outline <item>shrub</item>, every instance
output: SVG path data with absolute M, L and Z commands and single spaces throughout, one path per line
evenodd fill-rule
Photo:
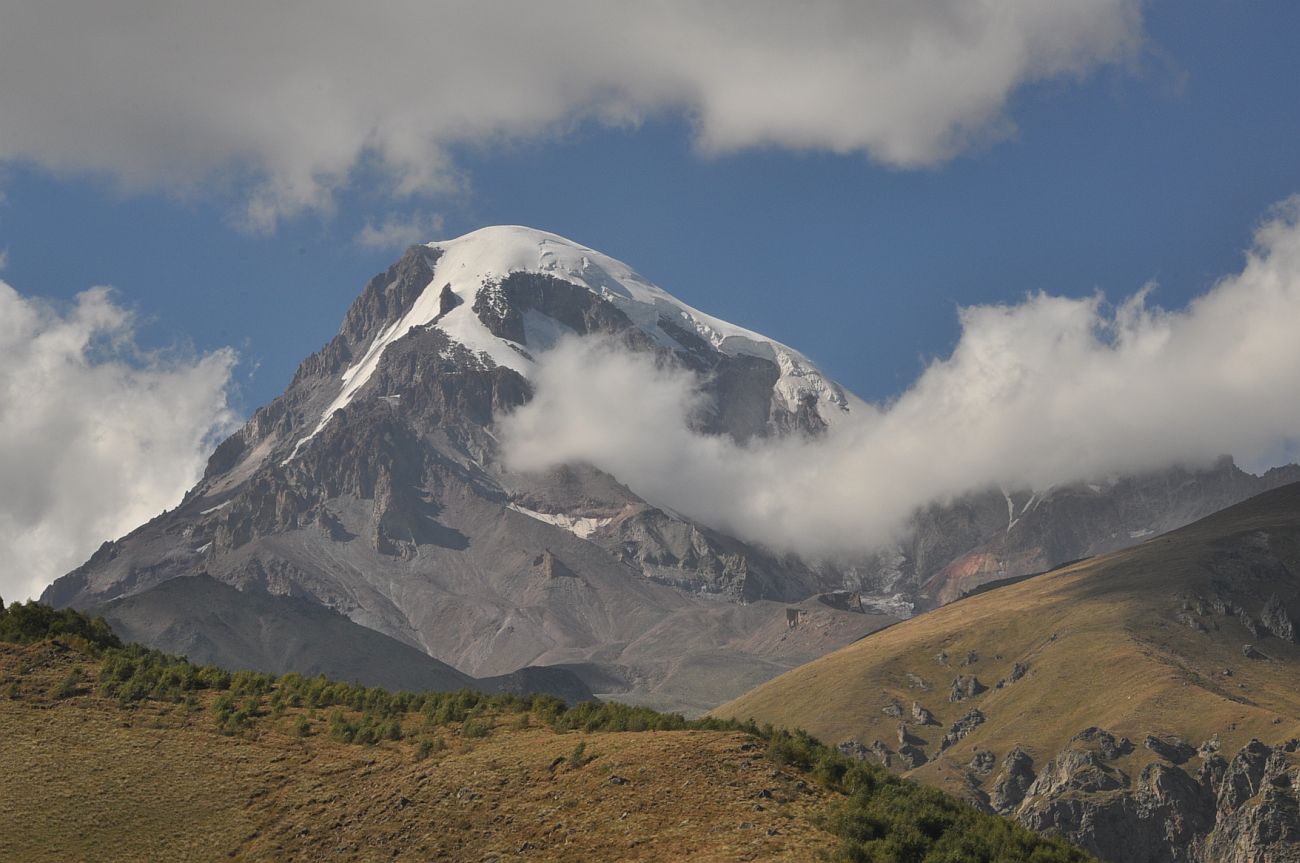
M 79 685 L 82 679 L 82 669 L 74 666 L 54 688 L 50 694 L 56 699 L 64 699 L 77 694 L 80 690 Z
M 431 738 L 421 738 L 418 743 L 414 755 L 415 760 L 420 761 L 425 759 L 435 752 L 441 752 L 447 748 L 445 741 L 439 736 Z
M 123 645 L 102 617 L 91 618 L 72 609 L 56 609 L 34 601 L 23 603 L 14 602 L 6 609 L 0 603 L 0 641 L 31 643 L 49 638 L 59 638 L 70 641 L 93 655 L 106 648 L 119 648 Z
M 460 732 L 462 737 L 474 739 L 475 738 L 484 738 L 490 735 L 492 731 L 492 726 L 490 722 L 479 719 L 469 719 L 463 724 Z
M 569 756 L 567 760 L 569 767 L 576 769 L 580 768 L 591 762 L 597 756 L 586 754 L 586 741 L 579 741 Z
M 393 741 L 397 741 L 402 739 L 403 733 L 400 721 L 394 718 L 388 720 L 381 725 L 379 730 L 379 734 L 382 739 Z

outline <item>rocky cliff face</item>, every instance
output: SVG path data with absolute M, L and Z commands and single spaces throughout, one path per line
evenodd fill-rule
M 876 594 L 892 592 L 919 611 L 941 606 L 985 585 L 1037 573 L 1068 562 L 1128 547 L 1195 521 L 1262 492 L 1300 480 L 1300 465 L 1275 468 L 1260 476 L 1248 474 L 1226 456 L 1212 466 L 1200 469 L 1174 468 L 1153 473 L 1041 490 L 989 491 L 923 509 L 913 517 L 907 539 L 855 570 L 859 586 Z
M 1269 746 L 1254 738 L 1235 753 L 1220 753 L 1217 738 L 1206 741 L 1198 750 L 1181 741 L 1147 737 L 1143 752 L 1130 741 L 1093 727 L 1081 732 L 1037 773 L 1020 749 L 1007 756 L 994 788 L 1025 788 L 1023 798 L 995 793 L 988 808 L 1013 816 L 1033 830 L 1061 833 L 1104 860 L 1150 863 L 1277 863 L 1300 860 L 1300 811 L 1296 790 L 1300 787 L 1300 740 L 1292 739 Z

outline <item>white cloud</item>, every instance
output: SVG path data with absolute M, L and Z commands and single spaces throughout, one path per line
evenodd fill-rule
M 649 500 L 753 541 L 814 557 L 864 552 L 893 537 L 919 505 L 994 486 L 1043 489 L 1056 484 L 1179 464 L 1200 464 L 1227 452 L 1248 461 L 1295 452 L 1300 433 L 1300 198 L 1286 202 L 1259 230 L 1241 272 L 1225 278 L 1182 310 L 1167 311 L 1151 304 L 1148 288 L 1112 308 L 1099 299 L 1071 299 L 1037 294 L 1019 304 L 965 308 L 961 313 L 962 336 L 950 357 L 933 362 L 906 393 L 888 405 L 867 408 L 817 442 L 790 439 L 742 445 L 689 432 L 687 420 L 698 399 L 695 379 L 599 342 L 571 340 L 541 359 L 535 400 L 500 422 L 507 461 L 517 469 L 534 470 L 565 462 L 587 461 L 609 472 Z
M 1081 75 L 1131 56 L 1141 39 L 1138 0 L 824 0 L 802 3 L 768 0 L 626 2 L 587 0 L 523 3 L 506 0 L 391 0 L 356 5 L 342 0 L 106 2 L 0 0 L 0 117 L 0 160 L 23 160 L 56 172 L 104 174 L 130 189 L 162 189 L 183 193 L 220 187 L 247 196 L 247 220 L 267 228 L 284 214 L 331 205 L 332 195 L 361 164 L 378 169 L 397 194 L 440 189 L 456 172 L 449 153 L 454 146 L 557 134 L 585 119 L 626 126 L 658 112 L 682 112 L 694 119 L 701 149 L 718 153 L 765 145 L 867 154 L 888 165 L 911 166 L 941 162 L 975 141 L 1008 133 L 1006 102 L 1026 82 Z
M 215 435 L 231 431 L 235 417 L 227 405 L 226 389 L 236 355 L 226 348 L 197 358 L 143 352 L 135 346 L 132 315 L 115 304 L 107 288 L 95 288 L 79 295 L 74 306 L 64 312 L 21 295 L 0 281 L 0 484 L 0 595 L 7 601 L 38 595 L 46 584 L 84 561 L 102 541 L 118 537 L 177 502 L 199 476 Z
M 442 215 L 417 213 L 406 217 L 390 215 L 381 223 L 377 225 L 368 221 L 354 239 L 358 244 L 367 248 L 383 249 L 402 248 L 419 243 L 430 242 L 441 237 L 444 225 Z

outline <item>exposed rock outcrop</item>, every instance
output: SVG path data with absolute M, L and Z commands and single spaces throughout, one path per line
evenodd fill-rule
M 1017 794 L 1029 772 L 1027 757 L 1017 751 L 1010 754 L 988 800 L 992 809 L 1014 815 L 1030 829 L 1058 832 L 1103 860 L 1124 863 L 1280 863 L 1300 860 L 1300 804 L 1297 799 L 1300 766 L 1284 745 L 1270 746 L 1254 739 L 1228 760 L 1211 750 L 1194 751 L 1187 743 L 1148 736 L 1145 744 L 1162 757 L 1182 764 L 1199 755 L 1203 761 L 1195 773 L 1164 761 L 1147 763 L 1134 780 L 1118 762 L 1133 751 L 1107 732 L 1090 728 L 1052 759 L 1017 801 Z
M 940 744 L 940 749 L 945 750 L 967 736 L 976 728 L 985 722 L 986 716 L 978 709 L 972 709 L 956 721 L 947 731 Z
M 961 675 L 953 680 L 950 689 L 949 702 L 959 702 L 973 698 L 988 690 L 975 676 Z
M 1197 750 L 1185 741 L 1177 737 L 1163 738 L 1152 735 L 1148 735 L 1143 742 L 1146 747 L 1161 757 L 1176 764 L 1181 765 L 1196 755 Z
M 904 744 L 899 746 L 897 755 L 902 768 L 908 770 L 919 767 L 927 763 L 928 758 L 923 749 L 918 746 L 910 744 Z
M 920 705 L 919 702 L 913 701 L 911 709 L 911 714 L 915 723 L 923 726 L 940 725 L 939 721 L 932 712 Z
M 876 740 L 869 746 L 863 745 L 859 740 L 850 739 L 839 743 L 836 747 L 841 754 L 861 761 L 875 760 L 883 767 L 891 767 L 894 761 L 894 753 L 882 741 Z
M 1252 644 L 1244 644 L 1242 647 L 1242 655 L 1248 659 L 1257 660 L 1267 660 L 1268 656 L 1258 649 Z
M 1294 643 L 1297 639 L 1296 626 L 1283 603 L 1277 594 L 1273 594 L 1265 604 L 1260 616 L 1262 625 L 1274 636 Z
M 985 750 L 979 750 L 973 756 L 971 761 L 968 766 L 973 773 L 980 775 L 986 775 L 992 772 L 996 765 L 996 757 L 991 751 Z
M 1011 750 L 1004 759 L 1002 769 L 994 783 L 989 802 L 994 811 L 1008 815 L 1018 807 L 1037 777 L 1033 769 L 1033 759 L 1023 750 L 1017 747 Z

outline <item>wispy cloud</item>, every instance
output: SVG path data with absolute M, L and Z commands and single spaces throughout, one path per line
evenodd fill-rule
M 226 348 L 203 356 L 141 351 L 135 344 L 132 315 L 115 303 L 108 289 L 97 288 L 81 293 L 66 311 L 23 296 L 0 280 L 0 504 L 0 593 L 6 601 L 38 595 L 45 585 L 83 561 L 104 540 L 116 538 L 177 502 L 198 478 L 215 437 L 231 430 L 235 418 L 228 406 L 226 390 L 236 355 Z
M 444 225 L 443 217 L 438 214 L 415 213 L 408 216 L 389 215 L 379 224 L 368 221 L 356 236 L 355 241 L 365 248 L 385 249 L 403 248 L 417 243 L 428 242 L 440 238 Z
M 1180 464 L 1201 464 L 1227 452 L 1249 461 L 1285 453 L 1294 458 L 1300 435 L 1300 344 L 1294 329 L 1300 318 L 1300 198 L 1286 202 L 1259 228 L 1243 268 L 1179 311 L 1153 306 L 1149 287 L 1112 308 L 1099 298 L 1072 299 L 1036 294 L 1018 304 L 974 307 L 961 310 L 962 335 L 950 357 L 933 362 L 906 393 L 888 405 L 866 408 L 819 440 L 786 439 L 739 446 L 726 439 L 694 434 L 687 421 L 698 403 L 697 381 L 687 373 L 658 368 L 651 357 L 629 354 L 599 341 L 569 340 L 541 359 L 535 399 L 500 423 L 508 464 L 528 471 L 583 460 L 607 471 L 649 500 L 773 548 L 819 557 L 867 551 L 894 537 L 914 510 L 927 503 L 994 486 L 1042 489 L 1062 483 Z
M 895 166 L 930 165 L 1011 128 L 1006 108 L 1010 95 L 1025 83 L 1084 74 L 1133 55 L 1141 36 L 1138 0 L 1003 0 L 997 3 L 871 0 L 733 0 L 636 3 L 587 0 L 523 3 L 506 0 L 390 0 L 360 5 L 339 0 L 291 0 L 275 3 L 123 0 L 112 3 L 0 1 L 0 117 L 0 160 L 28 161 L 52 171 L 106 175 L 126 187 L 204 193 L 218 187 L 245 196 L 247 223 L 264 228 L 304 208 L 327 208 L 360 164 L 376 167 L 395 195 L 441 189 L 456 172 L 451 153 L 458 146 L 560 133 L 584 120 L 623 126 L 657 112 L 678 111 L 694 120 L 699 148 L 718 154 L 762 145 L 862 154 Z

